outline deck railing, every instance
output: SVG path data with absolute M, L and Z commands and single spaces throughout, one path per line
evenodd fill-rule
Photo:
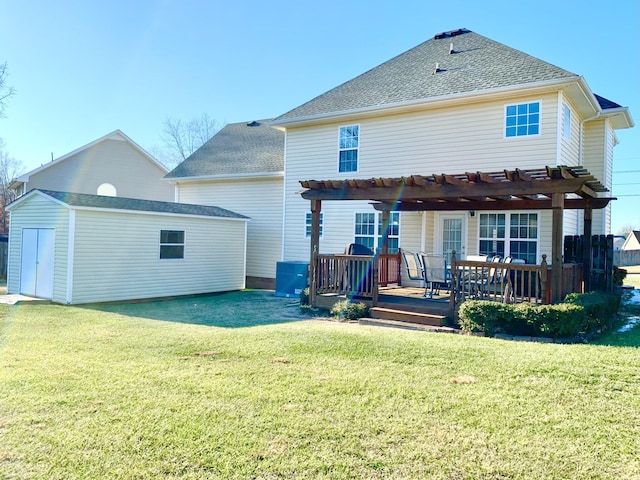
M 319 254 L 315 256 L 316 260 L 315 277 L 312 281 L 312 285 L 315 285 L 315 294 L 333 294 L 366 299 L 377 300 L 377 294 L 378 286 L 384 286 L 395 283 L 399 283 L 400 273 L 400 261 L 399 254 L 381 254 L 373 256 L 359 255 L 344 255 L 340 254 L 334 255 Z
M 546 303 L 547 279 L 547 266 L 526 264 L 456 260 L 454 268 L 452 265 L 452 302 L 461 303 L 468 299 L 480 299 L 505 303 L 515 303 L 528 302 L 536 304 Z

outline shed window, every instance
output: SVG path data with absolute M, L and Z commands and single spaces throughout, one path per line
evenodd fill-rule
M 184 259 L 184 244 L 185 232 L 182 230 L 160 230 L 160 259 Z

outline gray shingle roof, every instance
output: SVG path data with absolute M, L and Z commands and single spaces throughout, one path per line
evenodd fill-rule
M 394 104 L 451 95 L 552 80 L 573 78 L 578 75 L 465 29 L 460 30 L 439 35 L 337 87 L 278 117 L 276 121 L 292 119 Z M 454 53 L 449 54 L 450 44 L 453 44 Z M 436 64 L 440 67 L 435 75 Z
M 596 94 L 594 94 L 594 95 L 600 106 L 603 110 L 610 109 L 619 108 L 623 108 L 618 104 L 612 101 L 600 96 Z
M 247 219 L 250 218 L 219 207 L 147 200 L 119 197 L 112 197 L 78 193 L 62 192 L 47 190 L 35 190 L 43 193 L 70 206 L 135 211 L 168 213 L 171 214 L 205 216 L 238 219 Z
M 266 125 L 269 120 L 228 124 L 202 146 L 167 175 L 166 178 L 178 178 L 259 173 L 278 172 L 284 171 L 284 133 Z

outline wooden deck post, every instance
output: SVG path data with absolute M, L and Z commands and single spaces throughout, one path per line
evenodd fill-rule
M 556 303 L 562 300 L 563 260 L 562 256 L 563 252 L 563 223 L 564 193 L 552 193 L 552 257 L 551 290 L 551 302 Z
M 309 281 L 309 296 L 310 304 L 314 307 L 316 307 L 316 292 L 317 288 L 316 281 L 317 256 L 319 251 L 320 225 L 321 200 L 311 200 L 311 229 L 310 252 Z
M 450 310 L 451 318 L 455 318 L 455 312 L 456 298 L 458 286 L 458 282 L 457 280 L 458 274 L 456 258 L 456 252 L 454 249 L 451 254 L 450 263 L 451 286 L 450 289 L 449 306 Z
M 390 211 L 384 209 L 381 213 L 381 217 L 382 223 L 384 229 L 383 233 L 382 242 L 380 249 L 380 254 L 387 254 L 388 252 L 389 226 L 390 220 L 391 214 L 390 216 Z
M 540 280 L 540 293 L 544 304 L 550 304 L 550 296 L 547 295 L 548 269 L 548 265 L 546 260 L 547 256 L 546 254 L 543 254 L 539 272 Z
M 589 201 L 588 206 L 584 210 L 583 242 L 582 261 L 583 259 L 583 271 L 584 289 L 585 293 L 592 290 L 591 282 L 592 244 L 592 209 Z

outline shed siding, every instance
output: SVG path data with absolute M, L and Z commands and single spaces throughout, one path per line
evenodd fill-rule
M 35 195 L 32 199 L 18 206 L 11 211 L 11 221 L 9 237 L 9 245 L 7 283 L 7 292 L 13 294 L 20 293 L 20 271 L 22 250 L 21 245 L 23 228 L 53 228 L 55 232 L 55 251 L 53 289 L 53 301 L 63 303 L 66 297 L 67 266 L 69 212 L 67 208 L 54 202 Z
M 162 179 L 166 173 L 135 149 L 126 141 L 108 139 L 93 146 L 30 176 L 26 186 L 27 191 L 37 188 L 78 193 L 97 194 L 98 187 L 105 182 L 116 186 L 117 196 L 162 201 L 175 201 L 174 185 Z
M 252 277 L 275 278 L 277 262 L 281 260 L 282 250 L 282 227 L 283 179 L 279 178 L 212 181 L 193 183 L 178 183 L 178 202 L 219 206 L 251 218 L 247 228 L 247 275 Z
M 505 168 L 533 168 L 556 164 L 558 157 L 558 93 L 516 98 L 511 101 L 494 101 L 381 117 L 363 118 L 359 120 L 311 127 L 290 128 L 287 132 L 286 155 L 284 260 L 304 260 L 309 258 L 309 241 L 299 234 L 303 231 L 305 214 L 310 208 L 309 202 L 301 198 L 299 180 L 310 179 L 362 178 L 385 176 L 395 177 L 415 174 L 454 173 L 469 171 L 499 171 Z M 339 253 L 353 237 L 353 220 L 355 211 L 374 211 L 368 202 L 323 202 L 324 234 L 319 245 L 321 253 Z M 510 138 L 504 137 L 505 109 L 508 104 L 541 101 L 541 134 L 537 136 Z M 359 167 L 357 172 L 338 174 L 337 169 L 339 125 L 359 124 Z M 401 232 L 401 245 L 421 245 L 421 238 L 412 238 L 416 230 Z M 435 230 L 433 215 L 428 213 L 428 230 Z M 477 249 L 471 242 L 476 235 L 470 231 L 468 249 Z
M 244 277 L 245 222 L 228 220 L 89 211 L 77 210 L 76 215 L 76 224 L 73 291 L 72 303 L 82 303 L 159 297 L 235 290 L 244 288 Z M 161 229 L 185 231 L 185 258 L 178 260 L 159 260 L 159 241 Z

